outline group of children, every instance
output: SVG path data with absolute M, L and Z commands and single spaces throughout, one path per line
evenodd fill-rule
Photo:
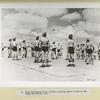
M 93 44 L 90 40 L 91 39 L 87 38 L 85 43 L 80 44 L 76 44 L 78 45 L 76 46 L 73 39 L 73 35 L 71 33 L 69 36 L 68 42 L 68 46 L 67 44 L 68 48 L 68 52 L 69 58 L 68 57 L 69 62 L 68 66 L 72 65 L 70 66 L 75 66 L 74 62 L 75 56 L 76 54 L 76 59 L 83 59 L 86 63 L 87 64 L 91 64 L 89 63 L 93 64 L 95 59 L 97 58 L 96 53 L 98 56 L 98 60 L 100 60 L 100 42 L 98 45 L 98 49 L 96 50 Z
M 62 46 L 59 42 L 58 45 L 54 44 L 54 42 L 51 44 L 47 36 L 47 34 L 45 31 L 42 35 L 42 37 L 36 36 L 35 40 L 28 45 L 26 42 L 26 40 L 24 40 L 21 42 L 17 42 L 16 38 L 10 39 L 9 38 L 8 44 L 9 45 L 5 46 L 4 47 L 3 42 L 1 46 L 2 50 L 2 55 L 4 55 L 4 49 L 7 48 L 8 52 L 8 58 L 12 58 L 14 60 L 22 59 L 23 58 L 27 58 L 28 56 L 29 51 L 32 51 L 29 53 L 31 53 L 31 57 L 34 57 L 34 63 L 37 63 L 42 62 L 42 66 L 48 65 L 50 54 L 51 51 L 51 59 L 56 59 L 60 57 L 61 57 L 61 52 Z M 29 49 L 30 47 L 30 50 Z
M 36 36 L 36 39 L 29 45 L 27 45 L 26 40 L 21 41 L 23 42 L 18 43 L 16 39 L 17 38 L 9 39 L 8 47 L 7 45 L 6 47 L 8 50 L 8 58 L 12 58 L 14 60 L 18 60 L 20 56 L 21 60 L 23 58 L 27 58 L 28 56 L 28 48 L 32 49 L 31 50 L 31 57 L 34 57 L 34 63 L 37 63 L 42 62 L 42 67 L 47 66 L 50 59 L 51 57 L 51 60 L 57 59 L 62 57 L 63 53 L 63 47 L 61 43 L 57 43 L 54 41 L 51 43 L 48 38 L 46 33 L 45 31 L 42 35 L 42 37 Z M 87 63 L 85 64 L 93 63 L 95 57 L 94 56 L 95 48 L 93 44 L 91 43 L 90 39 L 87 39 L 86 42 L 87 43 L 77 44 L 77 47 L 76 45 L 72 34 L 69 34 L 67 42 L 67 59 L 69 63 L 68 62 L 68 66 L 75 66 L 74 62 L 75 58 L 75 54 L 77 59 L 82 59 Z M 99 42 L 98 49 L 97 51 L 96 51 L 98 55 L 98 59 L 100 60 L 100 44 Z M 5 46 L 3 44 L 1 45 L 2 51 L 2 55 L 4 55 L 4 50 Z

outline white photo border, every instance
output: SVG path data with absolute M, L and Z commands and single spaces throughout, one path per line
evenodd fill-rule
M 26 3 L 22 2 L 20 3 L 0 3 L 0 44 L 1 42 L 1 34 L 2 30 L 1 25 L 1 9 L 4 8 L 100 8 L 100 3 L 93 3 L 95 2 L 91 3 L 93 2 L 89 3 L 91 2 L 86 3 L 85 1 L 85 3 L 81 2 L 76 2 L 78 3 L 73 2 L 69 3 L 37 3 L 39 2 L 35 3 Z M 36 81 L 34 82 L 0 82 L 0 87 L 96 87 L 100 86 L 100 82 L 92 81 L 82 82 L 84 81 L 80 82 L 70 82 L 72 81 L 68 82 L 63 81 L 61 82 L 51 82 L 53 81 L 47 82 Z M 0 69 L 0 78 L 2 74 L 2 69 Z M 1 54 L 0 56 L 0 65 L 1 63 Z M 0 66 L 2 66 L 1 64 Z

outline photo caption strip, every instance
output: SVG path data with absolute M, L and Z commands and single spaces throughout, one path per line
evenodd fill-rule
M 36 89 L 38 88 L 32 89 L 28 88 L 30 89 L 20 88 L 22 89 L 17 89 L 16 91 L 16 95 L 19 96 L 57 96 L 55 95 L 60 96 L 65 96 L 72 95 L 70 96 L 75 95 L 80 95 L 78 96 L 83 95 L 90 95 L 91 92 L 90 89 L 86 88 L 40 88 Z

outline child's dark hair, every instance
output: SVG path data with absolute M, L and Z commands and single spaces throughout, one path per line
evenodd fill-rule
M 12 41 L 12 39 L 9 39 L 9 41 Z
M 69 39 L 73 39 L 73 35 L 71 33 L 68 37 Z
M 16 38 L 13 38 L 13 41 L 16 41 Z
M 81 45 L 77 44 L 77 48 L 78 47 Z
M 53 44 L 55 44 L 55 41 L 53 41 Z
M 91 39 L 87 38 L 86 42 L 90 42 L 90 40 Z
M 39 36 L 38 37 L 37 35 L 36 40 L 39 40 Z
M 48 36 L 47 35 L 47 33 L 45 32 L 41 35 L 44 37 Z
M 27 41 L 23 40 L 23 44 L 24 43 Z

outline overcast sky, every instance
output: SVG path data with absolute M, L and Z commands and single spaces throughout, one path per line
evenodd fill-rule
M 97 41 L 100 41 L 100 9 L 95 9 L 91 8 L 89 9 L 77 8 L 73 9 L 63 8 L 42 8 L 26 9 L 22 8 L 24 9 L 17 8 L 19 9 L 9 8 L 5 8 L 3 9 L 2 10 L 2 38 L 6 39 L 9 38 L 17 36 L 18 38 L 22 38 L 31 39 L 35 37 L 37 35 L 41 35 L 42 32 L 46 31 L 48 32 L 48 36 L 52 39 L 64 40 L 63 39 L 68 36 L 67 35 L 71 33 L 74 34 L 75 38 L 80 39 L 86 38 L 89 37 Z

